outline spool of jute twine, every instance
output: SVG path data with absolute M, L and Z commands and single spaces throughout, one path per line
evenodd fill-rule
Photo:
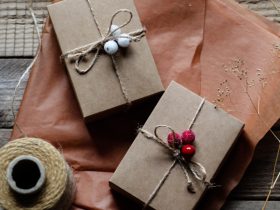
M 42 139 L 36 138 L 24 137 L 10 142 L 0 149 L 0 210 L 68 210 L 71 206 L 72 201 L 75 193 L 75 184 L 73 175 L 71 169 L 64 159 L 61 153 L 53 146 Z M 33 60 L 21 76 L 16 86 L 13 94 L 11 106 L 12 114 L 15 120 L 15 115 L 14 104 L 18 88 L 25 77 L 29 72 L 37 59 L 39 50 L 41 47 L 41 43 L 40 32 L 35 14 L 32 7 L 33 1 L 29 0 L 29 5 L 28 7 L 31 15 L 38 40 L 38 49 L 36 55 Z M 15 128 L 17 128 L 23 136 L 27 136 L 18 124 L 15 121 Z
M 71 206 L 75 191 L 75 184 L 72 171 L 60 152 L 48 142 L 38 138 L 25 137 L 20 139 L 14 140 L 10 142 L 0 149 L 0 209 L 7 210 L 68 210 Z

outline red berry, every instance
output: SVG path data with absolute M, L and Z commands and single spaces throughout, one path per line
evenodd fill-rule
M 178 148 L 179 148 L 179 147 L 181 144 L 181 138 L 180 134 L 171 132 L 172 133 L 169 133 L 167 138 L 168 142 L 168 143 L 171 147 Z
M 188 159 L 193 158 L 191 157 L 195 154 L 196 150 L 194 146 L 192 145 L 188 145 L 190 144 L 182 146 L 181 151 L 181 155 L 186 159 Z
M 192 130 L 187 130 L 183 132 L 182 135 L 181 140 L 182 138 L 182 144 L 184 145 L 189 144 L 193 144 L 193 143 L 195 139 L 195 135 Z

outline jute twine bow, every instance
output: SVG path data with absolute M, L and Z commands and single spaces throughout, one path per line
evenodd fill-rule
M 177 163 L 179 163 L 180 166 L 186 178 L 187 182 L 187 188 L 189 192 L 194 193 L 195 193 L 195 189 L 194 189 L 189 173 L 187 169 L 188 169 L 195 178 L 200 181 L 207 187 L 214 187 L 214 185 L 213 184 L 206 181 L 207 173 L 205 167 L 201 164 L 195 161 L 190 160 L 186 160 L 181 154 L 179 149 L 176 149 L 169 146 L 164 140 L 159 137 L 158 130 L 161 128 L 166 128 L 170 130 L 173 134 L 175 140 L 175 131 L 170 126 L 164 125 L 157 125 L 154 130 L 154 134 L 150 133 L 150 132 L 143 129 L 139 129 L 139 132 L 143 134 L 146 138 L 152 140 L 166 148 L 170 153 L 173 156 L 174 160 L 168 169 L 163 176 L 154 190 L 150 195 L 147 202 L 145 204 L 143 208 L 144 209 L 146 209 L 152 201 L 157 194 L 161 187 L 164 183 Z M 205 102 L 205 98 L 204 100 L 203 98 L 196 112 L 194 117 L 191 122 L 188 128 L 189 129 L 191 129 L 201 110 Z
M 100 25 L 95 17 L 93 8 L 89 0 L 87 0 L 90 10 L 96 26 L 101 37 L 100 39 L 87 45 L 76 48 L 67 52 L 60 57 L 67 58 L 75 62 L 75 67 L 76 71 L 80 74 L 84 74 L 90 71 L 97 61 L 101 52 L 102 52 L 104 45 L 107 41 L 114 40 L 121 38 L 127 38 L 127 36 L 117 35 L 119 36 L 113 36 L 113 33 L 122 28 L 128 25 L 131 21 L 133 17 L 133 13 L 127 9 L 121 9 L 115 12 L 112 17 L 108 29 L 107 34 L 103 35 L 100 28 Z M 123 95 L 129 105 L 130 102 L 127 91 L 125 87 L 124 83 L 121 78 L 116 60 L 115 55 L 110 55 L 115 72 L 118 79 L 120 83 Z M 139 42 L 141 38 L 145 36 L 146 29 L 142 28 L 128 33 L 130 41 Z M 125 13 L 129 14 L 128 20 L 118 27 L 111 31 L 111 27 L 113 24 L 115 18 L 121 13 Z M 80 65 L 80 63 L 89 53 L 94 53 L 94 55 L 90 62 L 88 66 L 83 69 Z
M 72 60 L 75 61 L 75 68 L 78 73 L 83 74 L 87 73 L 88 71 L 92 69 L 92 68 L 96 62 L 106 42 L 111 40 L 115 40 L 119 38 L 127 38 L 127 36 L 117 35 L 119 36 L 113 36 L 113 33 L 118 30 L 124 27 L 130 23 L 133 17 L 133 13 L 130 10 L 126 9 L 120 9 L 114 13 L 111 19 L 109 27 L 107 32 L 105 36 L 102 35 L 101 30 L 100 31 L 101 38 L 100 39 L 96 41 L 81 47 L 79 47 L 69 51 L 62 55 L 63 58 L 67 58 Z M 129 15 L 129 19 L 120 26 L 119 26 L 115 29 L 111 31 L 111 27 L 113 24 L 114 20 L 117 16 L 117 15 L 121 13 L 128 13 Z M 139 29 L 137 30 L 132 32 L 126 33 L 129 35 L 129 39 L 132 41 L 137 42 L 141 40 L 141 38 L 145 36 L 145 29 Z M 95 53 L 93 58 L 92 58 L 89 66 L 88 66 L 84 69 L 80 67 L 80 63 L 86 55 L 90 54 L 88 53 Z
M 154 130 L 154 134 L 152 134 L 146 130 L 140 129 L 140 132 L 147 138 L 153 140 L 157 143 L 158 143 L 164 147 L 169 150 L 170 154 L 174 157 L 174 160 L 172 164 L 168 170 L 168 175 L 174 167 L 178 162 L 181 167 L 186 177 L 187 181 L 187 188 L 189 192 L 194 193 L 195 193 L 195 190 L 192 184 L 192 182 L 188 173 L 188 172 L 185 167 L 188 167 L 194 176 L 195 178 L 204 183 L 206 179 L 206 170 L 203 165 L 197 162 L 191 160 L 187 160 L 180 154 L 180 150 L 170 147 L 164 140 L 159 137 L 158 133 L 158 129 L 161 128 L 168 128 L 175 136 L 175 131 L 170 127 L 166 125 L 157 125 Z

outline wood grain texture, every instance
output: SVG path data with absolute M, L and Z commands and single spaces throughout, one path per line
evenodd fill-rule
M 238 2 L 246 8 L 255 12 L 260 15 L 264 16 L 270 20 L 272 21 L 279 22 L 280 22 L 280 10 L 278 11 L 275 6 L 272 2 L 271 0 L 235 0 Z M 280 2 L 276 0 L 273 0 L 276 2 L 276 6 L 280 8 Z
M 30 12 L 28 8 L 29 0 L 0 0 L 0 56 L 31 56 L 35 54 L 37 49 L 38 43 L 36 32 Z M 43 0 L 33 0 L 33 9 L 35 14 L 37 18 L 38 25 L 41 32 L 46 16 L 48 15 L 46 7 L 49 1 Z
M 226 203 L 222 210 L 261 210 L 264 202 L 262 201 L 251 201 L 238 200 L 234 201 L 230 201 Z M 280 208 L 279 204 L 280 205 L 278 201 L 272 201 L 268 203 L 266 210 L 279 210 Z
M 279 144 L 275 137 L 273 137 L 271 133 L 268 133 L 259 143 L 256 148 L 254 157 L 243 178 L 237 188 L 233 191 L 231 195 L 231 199 L 236 199 L 257 200 L 264 200 L 271 184 L 272 178 L 273 165 L 275 160 Z M 275 187 L 271 196 L 271 200 L 280 200 L 280 182 Z M 280 159 L 277 164 L 277 172 L 280 172 Z M 280 131 L 275 131 L 275 135 L 280 136 Z
M 11 128 L 13 125 L 13 116 L 11 110 L 12 99 L 13 97 L 14 91 L 19 79 L 31 61 L 31 59 L 0 59 L 0 128 Z M 24 89 L 26 85 L 27 77 L 26 77 L 21 84 L 18 89 L 14 104 L 14 109 L 17 111 L 21 101 L 24 91 Z
M 0 129 L 0 147 L 1 147 L 7 143 L 10 138 L 12 130 L 13 129 Z
M 30 13 L 28 9 L 28 0 L 0 0 L 0 57 L 7 56 L 33 56 L 36 52 L 38 44 L 32 19 Z M 264 16 L 273 21 L 280 22 L 280 12 L 276 10 L 275 6 L 271 2 L 270 0 L 235 0 L 245 7 L 259 14 Z M 51 1 L 45 0 L 34 0 L 33 7 L 35 13 L 38 20 L 40 30 L 42 30 L 43 25 L 44 21 L 48 14 L 46 7 Z M 280 2 L 278 2 L 279 7 L 280 9 Z

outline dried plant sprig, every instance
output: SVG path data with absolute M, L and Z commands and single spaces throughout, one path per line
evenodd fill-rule
M 278 51 L 280 51 L 280 44 L 278 43 L 273 43 L 273 48 Z
M 230 86 L 229 88 L 228 80 L 225 80 L 220 83 L 219 82 L 219 86 L 217 90 L 217 98 L 212 102 L 217 106 L 222 106 L 223 104 L 223 103 L 227 97 L 230 97 L 231 91 Z
M 260 68 L 257 69 L 257 73 L 256 73 L 258 78 L 258 82 L 260 82 L 261 83 L 263 88 L 267 85 L 267 78 L 265 74 L 264 74 L 262 69 Z
M 274 163 L 274 167 L 272 175 L 272 183 L 263 206 L 261 210 L 265 210 L 267 204 L 270 196 L 274 187 L 280 176 L 280 171 L 278 174 L 275 179 L 275 177 L 277 164 L 280 154 L 279 156 L 280 150 L 280 140 L 277 136 L 270 128 L 264 119 L 261 117 L 260 112 L 260 103 L 261 99 L 259 95 L 258 100 L 257 107 L 255 104 L 249 92 L 249 88 L 253 87 L 259 84 L 261 84 L 261 88 L 263 89 L 268 83 L 267 75 L 264 74 L 261 68 L 256 69 L 256 76 L 258 77 L 258 81 L 253 80 L 249 80 L 248 73 L 244 60 L 235 57 L 229 65 L 223 65 L 225 73 L 229 73 L 234 76 L 234 78 L 242 82 L 242 85 L 244 85 L 244 93 L 246 94 L 252 105 L 254 110 L 258 117 L 264 125 L 268 128 L 269 128 L 269 131 L 278 142 L 279 146 L 276 158 Z M 276 45 L 273 45 L 276 50 L 280 52 L 280 44 Z M 273 70 L 270 74 L 279 73 L 279 71 Z M 241 81 L 246 81 L 244 82 Z M 219 91 L 218 94 L 219 96 Z
M 261 88 L 264 88 L 267 84 L 267 77 L 263 72 L 261 68 L 256 69 L 256 74 L 258 78 L 258 79 L 257 83 L 255 80 L 250 80 L 248 76 L 248 71 L 244 60 L 240 58 L 236 58 L 231 60 L 233 61 L 228 65 L 224 65 L 225 68 L 224 71 L 234 76 L 234 78 L 240 81 L 245 81 L 243 82 L 242 82 L 244 86 L 244 92 L 247 96 L 255 111 L 260 119 L 265 125 L 265 126 L 269 127 L 265 121 L 261 118 L 260 113 L 260 102 L 261 98 L 259 96 L 257 107 L 255 104 L 249 92 L 249 88 L 254 87 L 260 83 L 262 84 Z M 273 136 L 277 138 L 276 134 L 273 133 Z M 278 142 L 280 143 L 280 141 L 277 137 Z M 229 85 L 228 81 L 227 84 Z
M 232 59 L 232 61 L 227 65 L 223 65 L 224 67 L 224 71 L 227 72 L 228 72 L 236 76 L 239 80 L 243 80 L 247 78 L 248 77 L 248 73 L 247 69 L 244 64 L 246 63 L 240 58 L 239 57 Z
M 278 43 L 273 43 L 272 46 L 273 46 L 272 51 L 274 54 L 275 55 L 278 57 L 280 57 L 280 44 Z
M 223 68 L 224 72 L 225 72 L 231 75 L 235 78 L 243 82 L 241 84 L 243 87 L 245 92 L 248 92 L 248 88 L 251 87 L 255 86 L 255 81 L 253 80 L 249 80 L 248 74 L 248 70 L 245 64 L 245 61 L 242 59 L 238 57 L 232 59 L 229 64 L 227 64 L 223 65 L 224 69 Z

